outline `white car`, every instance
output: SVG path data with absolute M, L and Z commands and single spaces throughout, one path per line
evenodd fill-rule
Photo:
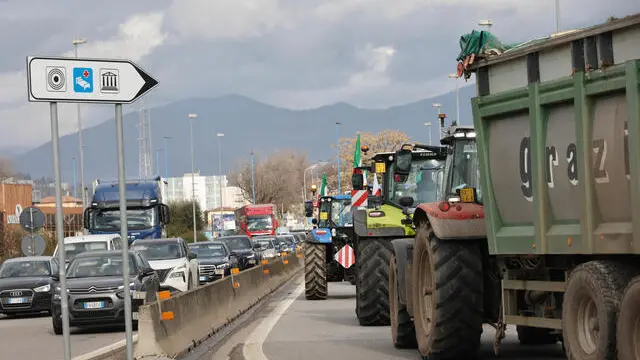
M 85 235 L 66 237 L 63 240 L 65 251 L 65 258 L 66 262 L 65 266 L 67 266 L 75 256 L 81 253 L 91 251 L 116 250 L 122 249 L 122 241 L 119 234 L 94 234 L 90 235 Z M 57 245 L 53 254 L 54 259 L 58 257 L 59 249 Z
M 272 236 L 257 236 L 253 238 L 253 243 L 260 246 L 260 248 L 255 250 L 262 254 L 261 255 L 263 259 L 273 259 L 279 257 L 280 253 L 276 247 L 276 238 Z
M 179 238 L 172 238 L 168 239 L 143 239 L 134 241 L 131 247 L 134 250 L 140 251 L 152 267 L 158 274 L 161 283 L 160 288 L 161 291 L 168 290 L 172 293 L 188 291 L 197 287 L 199 283 L 199 276 L 198 263 L 196 254 L 191 252 L 183 239 Z

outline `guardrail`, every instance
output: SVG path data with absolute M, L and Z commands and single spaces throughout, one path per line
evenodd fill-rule
M 174 358 L 187 352 L 218 331 L 290 279 L 292 274 L 301 269 L 304 261 L 301 253 L 294 252 L 274 260 L 187 292 L 143 306 L 139 309 L 138 340 L 134 350 L 136 359 L 155 356 Z

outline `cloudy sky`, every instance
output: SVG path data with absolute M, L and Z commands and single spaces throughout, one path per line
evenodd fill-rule
M 71 41 L 75 37 L 85 37 L 88 42 L 79 48 L 80 56 L 104 58 L 128 58 L 138 63 L 160 81 L 160 85 L 144 99 L 144 106 L 153 106 L 192 96 L 213 97 L 229 93 L 239 93 L 273 105 L 292 108 L 307 108 L 342 101 L 363 107 L 388 107 L 447 92 L 456 86 L 446 75 L 454 71 L 459 36 L 474 29 L 478 20 L 490 18 L 494 23 L 492 30 L 503 42 L 515 42 L 549 34 L 555 30 L 554 0 L 160 0 L 96 1 L 64 0 L 0 0 L 0 80 L 0 148 L 4 153 L 40 144 L 50 139 L 49 117 L 47 104 L 26 102 L 25 56 L 30 55 L 73 55 Z M 561 0 L 561 27 L 570 28 L 602 23 L 608 16 L 623 16 L 640 11 L 640 0 Z M 112 106 L 83 106 L 83 117 L 88 126 L 112 116 Z M 61 134 L 76 130 L 75 105 L 60 105 Z M 137 109 L 141 102 L 124 109 Z

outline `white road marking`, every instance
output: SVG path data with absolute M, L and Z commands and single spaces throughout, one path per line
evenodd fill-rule
M 289 295 L 289 299 L 283 302 L 257 326 L 244 343 L 243 350 L 243 355 L 246 360 L 268 360 L 262 349 L 263 344 L 270 333 L 284 313 L 302 293 L 304 290 L 304 283 L 302 283 Z

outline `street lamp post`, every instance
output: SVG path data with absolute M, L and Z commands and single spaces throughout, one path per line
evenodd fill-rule
M 429 145 L 432 145 L 432 127 L 431 129 L 432 124 L 431 122 L 427 122 L 423 124 L 428 127 Z
M 487 27 L 487 31 L 490 32 L 493 24 L 491 19 L 486 19 L 488 20 L 482 20 L 478 21 L 478 25 L 482 26 L 486 26 Z
M 451 78 L 455 79 L 456 83 L 456 122 L 459 126 L 460 122 L 460 114 L 459 95 L 459 77 L 457 73 L 453 74 L 449 74 L 448 77 Z
M 190 127 L 191 159 L 192 186 L 192 200 L 193 222 L 193 230 L 194 242 L 197 242 L 197 230 L 196 213 L 196 209 L 195 202 L 196 204 L 195 189 L 195 174 L 194 155 L 194 151 L 193 128 L 193 119 L 197 118 L 197 114 L 189 114 L 188 117 L 190 120 Z
M 438 120 L 439 134 L 438 141 L 439 143 L 442 137 L 442 131 L 443 125 L 442 121 Z M 441 112 L 441 106 L 443 106 L 439 103 L 433 103 L 432 106 L 437 109 L 437 117 L 439 120 L 439 116 Z
M 220 206 L 220 219 L 222 224 L 222 228 L 221 231 L 224 227 L 223 216 L 223 192 L 222 187 L 223 179 L 222 169 L 221 142 L 221 138 L 225 135 L 222 133 L 218 133 L 216 134 L 218 141 L 218 161 L 219 183 Z
M 252 192 L 252 196 L 253 204 L 257 203 L 256 202 L 255 183 L 254 173 L 255 165 L 255 158 L 254 153 L 252 148 L 251 155 L 251 176 Z
M 336 122 L 336 143 L 337 163 L 337 180 L 338 194 L 341 194 L 341 179 L 340 159 L 339 138 L 339 128 L 341 124 L 340 122 Z
M 312 169 L 318 166 L 330 164 L 327 162 L 323 162 L 325 161 L 321 162 L 315 163 L 307 167 L 303 172 L 303 179 L 304 197 L 304 201 L 307 201 L 306 195 L 308 190 L 306 186 L 306 175 L 307 171 Z
M 72 158 L 73 166 L 73 181 L 74 201 L 74 206 L 78 205 L 77 204 L 77 190 L 76 192 L 77 187 L 76 164 L 76 158 L 74 157 Z
M 78 137 L 79 145 L 80 168 L 81 196 L 83 209 L 87 208 L 86 207 L 86 203 L 84 185 L 85 185 L 84 174 L 84 152 L 82 132 L 82 127 L 81 112 L 80 103 L 78 103 L 77 106 Z M 74 49 L 75 58 L 78 58 L 78 45 L 85 44 L 87 39 L 77 38 L 72 40 L 72 42 Z

